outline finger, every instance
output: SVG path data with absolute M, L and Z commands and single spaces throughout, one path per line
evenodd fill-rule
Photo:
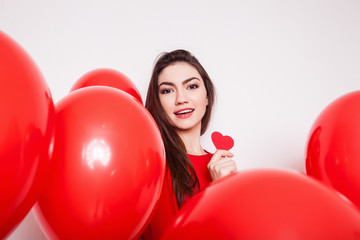
M 222 158 L 216 161 L 210 162 L 209 163 L 208 165 L 214 166 L 216 165 L 220 165 L 218 166 L 225 164 L 229 165 L 230 164 L 234 164 L 235 162 L 230 158 Z
M 208 167 L 209 170 L 213 170 L 216 171 L 222 168 L 222 167 L 233 166 L 237 169 L 235 161 L 231 160 L 233 159 L 227 158 L 223 158 L 223 159 L 213 162 L 209 162 Z
M 227 162 L 222 165 L 224 169 L 225 167 L 228 171 L 233 172 L 237 172 L 237 166 L 235 162 L 233 161 L 231 162 Z
M 230 174 L 231 173 L 237 172 L 237 168 L 236 165 L 231 165 L 227 166 L 220 170 L 224 173 L 226 173 L 226 175 Z
M 236 166 L 232 165 L 228 165 L 230 166 L 224 166 L 218 169 L 213 175 L 217 176 L 215 177 L 217 178 L 221 178 L 226 176 L 237 171 Z
M 211 160 L 209 161 L 212 162 L 217 161 L 225 157 L 229 157 L 230 158 L 234 156 L 231 152 L 224 150 L 217 150 L 214 154 Z

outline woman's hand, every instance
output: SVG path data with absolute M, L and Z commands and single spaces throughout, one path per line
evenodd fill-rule
M 230 152 L 225 150 L 217 150 L 208 164 L 208 169 L 210 173 L 212 180 L 214 181 L 221 178 L 226 176 L 232 173 L 237 172 L 237 167 L 235 161 L 231 159 L 234 155 Z

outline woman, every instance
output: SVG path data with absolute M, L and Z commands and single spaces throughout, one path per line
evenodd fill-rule
M 218 150 L 214 154 L 210 154 L 201 147 L 200 138 L 207 128 L 211 116 L 215 95 L 214 87 L 206 71 L 195 57 L 186 50 L 176 50 L 172 52 L 162 54 L 158 59 L 154 67 L 148 90 L 145 106 L 154 118 L 161 132 L 165 147 L 167 166 L 166 175 L 158 206 L 155 211 L 149 227 L 143 236 L 148 239 L 150 234 L 153 239 L 159 239 L 177 212 L 189 197 L 204 188 L 211 182 L 237 171 L 236 163 L 230 158 L 234 155 L 226 150 Z

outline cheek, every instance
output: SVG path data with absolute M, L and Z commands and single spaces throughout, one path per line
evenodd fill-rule
M 204 92 L 199 96 L 198 101 L 199 105 L 203 108 L 207 108 L 206 107 L 208 104 L 208 100 L 206 92 Z
M 160 103 L 165 112 L 167 113 L 171 110 L 170 107 L 171 103 L 171 99 L 169 99 L 169 97 L 164 96 L 160 96 Z

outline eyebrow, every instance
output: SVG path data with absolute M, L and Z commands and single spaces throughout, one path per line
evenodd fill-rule
M 200 82 L 200 79 L 196 77 L 192 77 L 190 78 L 185 80 L 181 83 L 184 85 L 193 80 L 199 80 Z M 163 82 L 157 87 L 163 86 L 161 85 L 165 85 L 174 86 L 175 84 L 171 82 Z

